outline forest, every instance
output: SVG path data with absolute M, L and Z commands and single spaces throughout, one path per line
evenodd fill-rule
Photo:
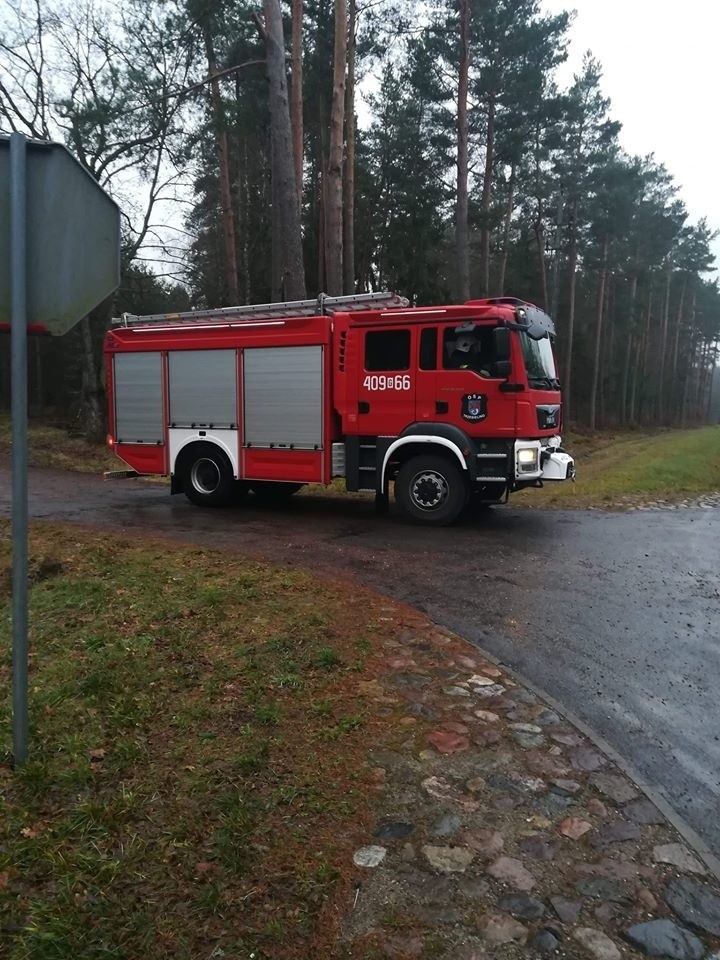
M 0 0 L 0 130 L 62 141 L 123 209 L 122 286 L 114 297 L 62 339 L 34 338 L 31 344 L 30 409 L 96 437 L 104 435 L 103 337 L 113 314 L 159 312 L 392 288 L 421 306 L 505 294 L 534 302 L 554 316 L 567 422 L 584 429 L 705 423 L 709 415 L 720 334 L 720 293 L 711 246 L 715 236 L 705 220 L 691 222 L 682 200 L 682 187 L 656 158 L 627 155 L 603 85 L 602 66 L 588 51 L 570 85 L 560 86 L 557 70 L 567 58 L 572 11 L 549 15 L 538 0 L 128 0 L 121 5 L 85 0 L 69 6 L 56 0 Z M 8 405 L 9 338 L 0 338 L 1 404 Z

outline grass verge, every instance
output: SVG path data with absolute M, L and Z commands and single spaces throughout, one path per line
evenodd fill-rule
M 38 467 L 50 467 L 84 473 L 100 473 L 106 470 L 123 469 L 122 463 L 103 445 L 90 443 L 80 436 L 71 436 L 66 428 L 30 421 L 28 451 L 30 465 Z M 0 419 L 0 455 L 9 455 L 11 451 L 11 422 L 8 415 L 2 415 Z
M 667 431 L 650 435 L 604 434 L 587 437 L 576 436 L 567 438 L 567 448 L 576 458 L 578 478 L 576 483 L 549 484 L 542 490 L 528 490 L 515 495 L 514 503 L 529 506 L 566 508 L 596 506 L 623 506 L 655 500 L 677 501 L 720 490 L 720 426 L 687 430 Z
M 32 533 L 31 646 L 31 760 L 16 774 L 10 769 L 9 664 L 9 548 L 6 525 L 0 543 L 0 588 L 2 644 L 0 729 L 0 955 L 7 960 L 96 960 L 333 957 L 337 910 L 354 841 L 369 817 L 367 747 L 383 742 L 381 722 L 367 708 L 361 682 L 373 673 L 375 643 L 396 628 L 375 597 L 236 558 L 162 543 L 119 542 L 110 536 L 40 525 Z

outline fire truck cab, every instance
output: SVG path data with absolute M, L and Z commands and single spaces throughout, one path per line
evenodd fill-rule
M 471 499 L 500 503 L 515 489 L 574 478 L 574 461 L 561 446 L 561 395 L 552 348 L 555 331 L 551 318 L 534 306 L 512 298 L 478 300 L 455 306 L 418 308 L 389 293 L 364 295 L 146 317 L 123 316 L 106 338 L 110 444 L 132 473 L 170 475 L 172 493 L 184 492 L 195 505 L 222 506 L 251 490 L 264 498 L 288 496 L 307 483 L 328 484 L 343 477 L 348 491 L 372 491 L 383 506 L 392 485 L 397 503 L 409 517 L 435 525 L 454 522 Z

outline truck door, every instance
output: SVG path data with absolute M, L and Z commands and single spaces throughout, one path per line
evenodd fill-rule
M 361 359 L 358 365 L 358 433 L 363 436 L 396 436 L 415 419 L 415 378 L 412 361 L 416 331 L 409 327 L 398 326 L 376 330 L 370 329 L 363 331 Z
M 435 411 L 433 418 L 438 422 L 449 422 L 461 427 L 472 437 L 514 437 L 516 425 L 516 395 L 501 389 L 507 377 L 498 375 L 493 324 L 483 325 L 468 323 L 460 325 L 444 325 L 439 328 L 438 367 L 435 376 L 434 398 L 424 388 L 422 406 L 418 411 L 418 420 L 429 419 L 431 403 Z
M 421 328 L 419 332 L 416 384 L 416 411 L 415 418 L 418 423 L 429 422 L 436 422 L 449 412 L 449 406 L 446 399 L 442 399 L 437 396 L 437 372 L 441 359 L 439 351 L 440 337 L 440 328 L 436 325 Z

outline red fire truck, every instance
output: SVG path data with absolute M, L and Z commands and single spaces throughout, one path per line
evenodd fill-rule
M 390 484 L 400 509 L 414 519 L 434 524 L 452 523 L 471 499 L 500 503 L 515 489 L 574 478 L 574 461 L 561 447 L 561 394 L 551 345 L 556 331 L 550 318 L 533 305 L 511 298 L 478 300 L 455 306 L 419 308 L 392 294 L 366 294 L 296 302 L 146 316 L 123 315 L 107 335 L 105 346 L 109 395 L 110 445 L 131 470 L 116 475 L 170 475 L 172 493 L 184 492 L 195 505 L 221 506 L 250 491 L 264 498 L 289 496 L 308 483 L 328 484 L 343 477 L 348 491 L 372 491 L 380 508 L 386 506 Z

